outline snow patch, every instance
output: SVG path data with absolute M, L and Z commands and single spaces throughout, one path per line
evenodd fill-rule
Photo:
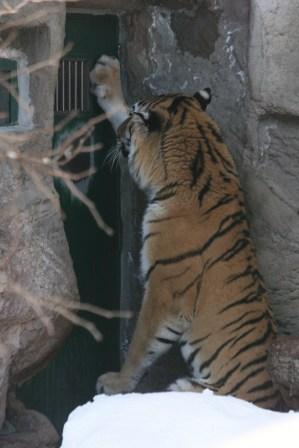
M 231 397 L 216 396 L 208 390 L 201 394 L 197 393 L 166 392 L 162 393 L 117 395 L 113 396 L 97 395 L 93 401 L 77 408 L 71 413 L 64 427 L 62 448 L 178 448 L 264 448 L 268 445 L 272 448 L 293 447 L 297 446 L 299 438 L 299 413 L 290 412 L 286 414 L 261 409 L 250 403 Z

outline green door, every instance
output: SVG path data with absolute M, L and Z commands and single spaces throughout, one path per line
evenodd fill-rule
M 111 309 L 119 309 L 120 259 L 119 228 L 119 173 L 106 162 L 107 152 L 114 143 L 114 134 L 108 121 L 98 124 L 86 144 L 102 142 L 104 150 L 89 154 L 83 154 L 66 165 L 69 170 L 78 173 L 95 166 L 97 170 L 96 174 L 82 179 L 76 183 L 78 188 L 93 200 L 103 218 L 115 231 L 114 237 L 110 237 L 97 227 L 95 221 L 86 207 L 71 195 L 59 179 L 55 184 L 60 196 L 61 204 L 66 216 L 65 229 L 76 273 L 81 300 Z M 108 370 L 119 370 L 119 321 L 115 319 L 110 321 L 89 315 L 83 315 L 94 322 L 103 334 L 105 340 L 99 344 L 84 330 L 78 327 L 74 329 L 61 350 L 44 371 L 20 389 L 19 395 L 28 407 L 39 410 L 49 417 L 59 431 L 71 410 L 94 397 L 96 379 L 98 375 Z M 101 54 L 117 55 L 118 43 L 118 22 L 116 16 L 107 16 L 84 14 L 68 14 L 66 22 L 66 44 L 73 41 L 73 48 L 65 57 L 61 64 L 55 101 L 55 118 L 56 124 L 68 116 L 70 111 L 77 110 L 76 117 L 54 136 L 54 146 L 61 142 L 73 132 L 83 126 L 91 118 L 102 113 L 89 89 L 88 74 Z

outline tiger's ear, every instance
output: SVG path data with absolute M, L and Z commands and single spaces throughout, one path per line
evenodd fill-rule
M 141 118 L 144 124 L 150 133 L 151 132 L 157 132 L 161 130 L 162 126 L 162 119 L 156 112 L 150 111 L 148 112 L 133 112 L 133 113 Z
M 138 116 L 143 122 L 147 127 L 148 124 L 149 116 L 150 116 L 149 112 L 143 112 L 135 111 L 133 110 L 132 114 Z
M 210 88 L 207 88 L 203 89 L 193 95 L 197 100 L 200 103 L 202 110 L 206 110 L 206 109 L 208 105 L 211 101 L 212 96 Z

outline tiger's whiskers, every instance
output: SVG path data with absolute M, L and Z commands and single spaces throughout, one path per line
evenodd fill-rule
M 104 165 L 108 164 L 112 170 L 113 169 L 117 167 L 118 165 L 119 167 L 120 153 L 120 148 L 119 144 L 116 144 L 115 146 L 110 149 L 105 158 L 103 164 L 104 162 Z

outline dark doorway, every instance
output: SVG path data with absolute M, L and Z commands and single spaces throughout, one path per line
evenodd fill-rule
M 91 166 L 97 167 L 97 173 L 77 181 L 77 187 L 93 200 L 104 219 L 116 232 L 111 238 L 99 229 L 87 208 L 70 194 L 61 181 L 56 181 L 56 186 L 66 218 L 65 229 L 76 273 L 81 300 L 111 309 L 119 309 L 120 262 L 119 215 L 119 173 L 105 162 L 107 152 L 115 142 L 112 129 L 107 121 L 98 125 L 88 139 L 90 143 L 102 142 L 105 149 L 93 154 L 85 154 L 75 159 L 67 167 L 74 172 L 80 172 Z M 98 375 L 108 370 L 119 370 L 119 321 L 115 319 L 109 321 L 89 315 L 88 318 L 95 322 L 105 338 L 100 345 L 83 329 L 75 327 L 59 353 L 45 369 L 29 382 L 20 388 L 18 395 L 25 403 L 27 407 L 39 410 L 49 417 L 60 432 L 69 413 L 77 406 L 91 399 L 95 393 L 95 383 Z M 118 20 L 114 15 L 67 14 L 66 27 L 66 43 L 73 42 L 72 50 L 67 54 L 61 64 L 55 102 L 55 119 L 56 123 L 63 119 L 73 110 L 77 110 L 76 116 L 60 131 L 54 137 L 54 146 L 82 126 L 91 118 L 101 113 L 90 90 L 88 74 L 100 54 L 117 55 L 118 43 Z

